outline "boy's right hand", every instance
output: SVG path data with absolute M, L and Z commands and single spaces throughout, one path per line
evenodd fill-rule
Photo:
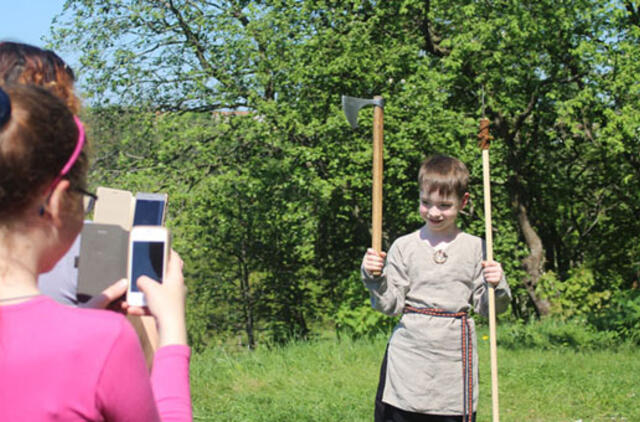
M 141 276 L 138 280 L 138 286 L 145 295 L 150 313 L 155 317 L 158 328 L 159 338 L 159 347 L 172 344 L 187 344 L 187 339 L 185 315 L 185 303 L 186 291 L 182 272 L 183 262 L 177 252 L 171 250 L 170 256 L 167 266 L 167 274 L 162 283 L 157 282 L 146 276 Z M 128 314 L 140 315 L 144 313 L 145 309 L 137 307 L 128 307 Z
M 368 248 L 366 253 L 363 259 L 362 266 L 369 274 L 377 276 L 381 274 L 385 263 L 386 256 L 386 252 L 382 251 L 378 253 L 372 248 Z

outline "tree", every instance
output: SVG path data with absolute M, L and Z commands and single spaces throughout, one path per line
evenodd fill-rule
M 414 0 L 383 2 L 371 0 L 223 1 L 143 1 L 69 0 L 55 25 L 57 46 L 80 48 L 84 83 L 93 107 L 102 110 L 140 108 L 182 114 L 182 120 L 152 141 L 132 142 L 104 145 L 97 165 L 96 182 L 159 180 L 185 198 L 174 224 L 193 245 L 184 244 L 187 263 L 198 269 L 190 275 L 207 292 L 206 280 L 219 279 L 218 299 L 225 293 L 235 298 L 231 303 L 212 305 L 225 312 L 204 311 L 242 322 L 249 346 L 254 344 L 256 326 L 277 341 L 309 333 L 311 323 L 322 316 L 330 319 L 345 297 L 357 297 L 353 277 L 368 241 L 371 135 L 363 110 L 361 129 L 352 133 L 338 108 L 340 94 L 385 98 L 385 244 L 419 225 L 415 176 L 422 157 L 436 151 L 458 156 L 472 168 L 472 198 L 480 198 L 480 152 L 474 144 L 478 118 L 485 114 L 493 122 L 492 164 L 496 252 L 513 281 L 515 315 L 548 314 L 553 296 L 540 291 L 544 272 L 552 271 L 569 281 L 571 269 L 587 266 L 595 273 L 594 289 L 617 288 L 637 277 L 639 251 L 635 241 L 640 201 L 637 195 L 638 91 L 634 76 L 638 70 L 638 8 L 635 2 L 470 0 L 453 2 Z M 481 207 L 474 202 L 462 221 L 466 230 L 482 236 Z M 249 116 L 212 119 L 231 110 L 246 112 Z M 602 251 L 613 243 L 625 246 L 603 255 Z M 150 171 L 141 178 L 139 155 Z M 614 223 L 631 220 L 628 230 Z

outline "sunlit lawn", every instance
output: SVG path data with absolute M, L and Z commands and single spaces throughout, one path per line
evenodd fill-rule
M 252 352 L 227 353 L 219 349 L 211 349 L 192 357 L 192 389 L 195 419 L 217 421 L 371 421 L 380 361 L 385 347 L 386 338 L 356 341 L 331 339 L 305 343 L 295 343 L 279 349 L 262 349 Z M 570 349 L 548 351 L 498 349 L 500 421 L 640 421 L 639 381 L 640 361 L 634 349 L 627 347 L 611 351 L 576 352 Z M 480 400 L 478 422 L 491 421 L 492 409 L 488 341 L 483 339 L 486 333 L 481 331 L 478 338 L 480 359 Z

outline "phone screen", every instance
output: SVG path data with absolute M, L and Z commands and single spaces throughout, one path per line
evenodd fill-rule
M 163 276 L 164 249 L 165 247 L 164 242 L 158 241 L 134 241 L 132 244 L 132 258 L 131 281 L 131 291 L 135 292 L 139 292 L 137 285 L 137 280 L 141 275 L 145 275 L 161 283 Z
M 148 225 L 157 226 L 162 225 L 165 202 L 160 200 L 137 199 L 135 207 L 133 225 Z

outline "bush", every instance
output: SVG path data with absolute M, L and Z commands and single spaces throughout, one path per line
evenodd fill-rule
M 346 335 L 354 339 L 365 337 L 373 337 L 381 333 L 388 334 L 391 332 L 397 321 L 397 317 L 389 317 L 380 312 L 373 309 L 367 299 L 362 305 L 351 309 L 347 306 L 340 307 L 336 316 L 336 327 L 338 335 Z
M 536 292 L 542 297 L 549 299 L 552 304 L 551 314 L 568 319 L 586 317 L 586 316 L 604 309 L 606 303 L 611 298 L 611 294 L 610 290 L 596 291 L 596 278 L 593 271 L 585 266 L 581 266 L 569 270 L 569 276 L 566 280 L 560 281 L 554 272 L 550 271 L 545 272 L 536 288 Z
M 389 334 L 397 322 L 398 317 L 390 317 L 372 308 L 370 302 L 367 291 L 360 279 L 360 270 L 352 273 L 350 277 L 345 281 L 345 285 L 342 303 L 338 307 L 334 320 L 338 336 L 346 335 L 354 339 L 364 337 L 372 337 L 382 333 Z
M 601 330 L 607 330 L 616 332 L 622 339 L 632 342 L 636 344 L 640 344 L 640 290 L 636 289 L 632 290 L 618 291 L 613 297 L 608 307 L 601 313 L 592 317 L 590 321 L 594 326 Z
M 609 348 L 622 344 L 621 339 L 617 333 L 612 331 L 600 331 L 582 319 L 577 319 L 566 321 L 555 318 L 547 318 L 542 320 L 528 323 L 519 322 L 503 326 L 498 333 L 498 341 L 501 346 L 513 349 L 536 348 L 544 350 L 563 348 L 571 348 L 577 350 L 596 350 Z

